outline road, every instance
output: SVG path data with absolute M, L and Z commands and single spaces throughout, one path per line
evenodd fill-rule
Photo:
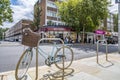
M 19 58 L 22 53 L 25 49 L 25 47 L 20 45 L 16 46 L 1 46 L 0 49 L 0 72 L 11 71 L 11 70 L 15 70 L 16 65 Z M 72 49 L 74 53 L 74 60 L 85 58 L 93 56 L 97 55 L 96 54 L 96 45 L 90 44 L 86 44 L 82 45 L 74 45 L 73 44 Z M 118 50 L 118 46 L 116 45 L 108 45 L 108 52 L 110 53 L 117 52 Z M 41 56 L 39 56 L 39 65 L 44 65 L 44 58 Z M 98 54 L 104 54 L 105 52 L 105 46 L 100 46 L 100 53 Z M 31 67 L 34 67 L 35 65 L 35 56 L 34 54 L 33 59 L 31 65 Z M 46 45 L 45 50 L 48 51 L 49 49 L 49 47 L 48 49 Z M 35 51 L 34 49 L 34 53 L 35 55 Z

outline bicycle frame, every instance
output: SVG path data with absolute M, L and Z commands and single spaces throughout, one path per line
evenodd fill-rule
M 46 59 L 50 56 L 53 57 L 55 53 L 54 50 L 59 48 L 58 47 L 56 44 L 55 42 L 52 49 L 52 50 L 50 54 L 51 55 L 49 55 L 39 47 L 39 43 L 46 40 L 53 40 L 51 41 L 55 40 L 59 40 L 58 41 L 62 42 L 63 46 L 64 45 L 64 41 L 62 39 L 58 38 L 43 38 L 39 40 L 38 44 L 37 48 L 38 46 L 38 53 L 45 59 Z M 44 34 L 44 36 L 48 36 L 46 33 L 42 32 L 38 33 L 40 34 Z
M 43 48 L 42 50 L 39 45 L 38 49 L 38 53 L 45 59 L 47 59 L 50 55 L 50 57 L 54 57 L 55 52 L 58 48 L 58 47 L 55 42 L 52 47 L 52 50 L 49 54 L 44 51 L 43 52 Z M 55 51 L 55 49 L 56 49 L 56 50 Z

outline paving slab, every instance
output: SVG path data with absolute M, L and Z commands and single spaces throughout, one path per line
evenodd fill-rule
M 103 80 L 91 75 L 84 72 L 81 72 L 76 74 L 72 77 L 67 79 L 70 80 Z
M 113 54 L 109 54 L 108 56 L 108 60 L 110 61 L 106 61 L 105 56 L 106 55 L 103 55 L 99 56 L 100 62 L 99 60 L 99 64 L 96 63 L 96 57 L 87 58 L 79 60 L 73 61 L 73 62 L 70 68 L 75 70 L 74 71 L 71 75 L 65 77 L 64 80 L 120 80 L 120 54 L 114 53 Z M 39 77 L 38 75 L 39 79 L 37 80 L 41 80 L 41 78 L 46 78 L 43 76 L 50 74 L 52 74 L 60 70 L 56 68 L 55 65 L 50 66 L 52 67 L 44 66 L 40 66 L 39 69 Z M 12 71 L 8 72 L 0 73 L 0 80 L 15 80 L 14 73 L 16 71 Z M 31 68 L 28 70 L 27 77 L 28 75 L 27 80 L 35 80 L 35 67 Z M 63 80 L 60 78 L 55 78 L 51 77 L 52 80 Z M 48 80 L 47 78 L 46 80 Z M 2 76 L 3 75 L 5 76 Z

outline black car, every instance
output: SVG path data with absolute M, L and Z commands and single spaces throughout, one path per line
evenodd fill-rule
M 110 44 L 114 44 L 118 43 L 117 39 L 115 38 L 109 38 L 111 37 L 107 38 L 107 43 Z

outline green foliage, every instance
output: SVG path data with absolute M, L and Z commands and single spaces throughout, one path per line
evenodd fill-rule
M 4 39 L 5 35 L 4 33 L 10 28 L 0 28 L 0 40 Z
M 61 15 L 61 20 L 65 22 L 66 22 L 67 25 L 72 26 L 77 32 L 81 32 L 79 31 L 83 30 L 84 27 L 85 31 L 92 31 L 97 28 L 98 25 L 99 27 L 101 20 L 102 20 L 106 17 L 108 12 L 107 8 L 108 4 L 107 0 L 66 0 L 62 2 L 56 2 L 56 3 L 58 7 L 60 17 Z
M 53 23 L 50 19 L 47 23 L 47 25 L 53 25 Z
M 6 21 L 11 22 L 13 21 L 12 14 L 13 13 L 11 8 L 10 7 L 10 1 L 8 0 L 0 0 L 0 25 L 2 25 L 2 23 Z
M 118 32 L 118 14 L 114 14 L 113 20 L 114 18 L 113 22 L 114 26 L 114 31 L 117 32 Z
M 41 7 L 40 8 L 38 1 L 35 6 L 34 13 L 34 25 L 36 28 L 37 31 L 40 27 L 40 18 L 42 10 Z

